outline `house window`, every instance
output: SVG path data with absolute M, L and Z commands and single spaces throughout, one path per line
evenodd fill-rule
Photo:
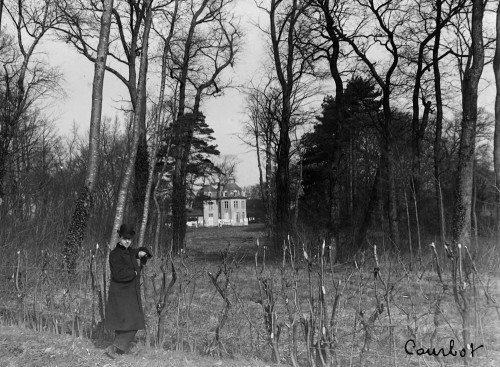
M 234 201 L 233 205 L 236 210 L 238 207 L 238 201 Z
M 224 208 L 227 209 L 229 208 L 229 201 L 224 201 Z
M 213 210 L 214 208 L 214 203 L 213 202 L 209 202 L 209 210 Z
M 213 193 L 209 192 L 207 194 L 208 197 L 211 197 L 211 194 Z
M 245 202 L 243 199 L 241 203 L 241 208 L 244 209 L 245 209 Z
M 227 191 L 224 191 L 223 193 L 223 197 L 226 197 L 227 195 Z
M 210 213 L 209 216 L 209 218 L 213 218 L 213 213 Z

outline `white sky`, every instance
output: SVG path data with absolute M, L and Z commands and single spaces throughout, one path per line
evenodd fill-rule
M 65 97 L 52 101 L 50 111 L 60 134 L 64 135 L 69 134 L 74 122 L 78 126 L 81 134 L 88 132 L 90 120 L 92 85 L 94 71 L 93 64 L 68 45 L 58 42 L 51 42 L 46 40 L 43 44 L 43 49 L 47 54 L 50 65 L 58 68 L 65 78 L 62 84 L 65 93 Z M 242 132 L 243 122 L 246 118 L 245 113 L 244 98 L 236 89 L 232 88 L 226 90 L 223 96 L 215 98 L 206 99 L 202 106 L 202 110 L 206 116 L 206 121 L 214 131 L 215 142 L 218 146 L 221 155 L 235 155 L 239 162 L 236 171 L 237 183 L 241 186 L 253 185 L 258 183 L 258 171 L 255 151 L 250 151 L 250 147 L 244 144 L 236 135 Z M 231 77 L 235 84 L 241 85 L 249 81 L 256 72 L 265 53 L 261 39 L 261 34 L 243 19 L 242 23 L 246 34 L 245 44 L 236 64 L 234 70 L 226 70 L 226 76 Z M 121 81 L 110 73 L 106 73 L 104 85 L 103 102 L 103 116 L 114 118 L 116 114 L 121 118 L 120 106 L 126 106 L 129 99 L 127 91 Z M 250 14 L 257 20 L 257 12 L 252 0 L 238 0 L 237 11 L 246 17 Z M 157 83 L 149 82 L 148 88 Z
M 45 40 L 42 46 L 47 53 L 50 64 L 58 67 L 64 76 L 63 88 L 66 94 L 66 98 L 53 101 L 51 110 L 60 134 L 68 134 L 74 122 L 80 127 L 80 132 L 85 133 L 88 129 L 90 120 L 91 100 L 91 92 L 93 76 L 93 64 L 83 56 L 76 53 L 70 46 Z M 246 186 L 258 183 L 258 171 L 255 152 L 240 141 L 236 135 L 242 132 L 242 122 L 246 119 L 243 96 L 235 89 L 227 89 L 224 96 L 206 100 L 202 107 L 207 123 L 214 129 L 214 133 L 221 155 L 236 155 L 240 162 L 237 167 L 236 175 L 237 183 L 241 186 Z M 236 9 L 243 17 L 242 23 L 246 31 L 246 41 L 243 49 L 233 70 L 228 71 L 226 75 L 231 76 L 236 84 L 244 84 L 255 77 L 266 53 L 262 39 L 262 33 L 247 22 L 249 16 L 254 20 L 263 15 L 255 7 L 253 0 L 237 0 L 238 4 Z M 103 109 L 103 116 L 111 117 L 120 116 L 119 106 L 126 105 L 128 99 L 128 93 L 121 82 L 114 75 L 107 73 L 105 79 Z M 479 106 L 485 107 L 489 111 L 493 112 L 495 93 L 494 78 L 491 63 L 484 68 L 482 85 L 483 89 L 479 98 Z M 266 19 L 262 18 L 260 22 L 264 23 Z M 318 103 L 317 109 L 321 108 Z

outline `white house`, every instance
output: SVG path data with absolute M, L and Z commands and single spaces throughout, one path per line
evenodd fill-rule
M 223 186 L 218 190 L 210 185 L 204 185 L 200 191 L 204 198 L 203 203 L 203 218 L 205 226 L 230 225 L 248 225 L 248 221 L 246 213 L 246 198 L 245 193 L 235 182 L 234 178 L 230 177 L 227 184 Z

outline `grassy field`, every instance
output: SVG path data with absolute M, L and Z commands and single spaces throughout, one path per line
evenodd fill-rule
M 24 309 L 40 310 L 31 317 L 28 311 L 22 320 L 18 312 L 8 313 L 7 300 L 0 302 L 4 310 L 0 319 L 0 366 L 116 366 L 269 366 L 274 365 L 321 366 L 325 356 L 336 366 L 456 366 L 465 364 L 460 352 L 462 348 L 462 319 L 452 291 L 449 265 L 444 257 L 440 259 L 443 281 L 439 280 L 432 256 L 425 257 L 410 272 L 408 259 L 401 254 L 377 253 L 378 267 L 373 252 L 362 253 L 352 263 L 338 265 L 327 262 L 317 251 L 303 254 L 301 247 L 296 253 L 272 259 L 265 251 L 264 228 L 258 224 L 246 227 L 188 228 L 186 252 L 170 261 L 155 258 L 146 266 L 143 279 L 144 303 L 148 329 L 138 335 L 139 355 L 124 356 L 118 363 L 103 356 L 103 347 L 109 343 L 109 333 L 96 337 L 99 314 L 99 301 L 91 280 L 102 278 L 99 268 L 105 261 L 96 259 L 89 277 L 88 260 L 80 265 L 78 285 L 71 288 L 52 280 L 55 276 L 30 274 L 25 281 Z M 500 300 L 500 283 L 498 273 L 498 253 L 494 249 L 478 266 L 471 306 L 471 336 L 475 353 L 469 364 L 475 366 L 500 366 L 500 315 L 490 299 Z M 437 358 L 424 352 L 429 348 L 444 349 Z M 41 321 L 42 310 L 51 315 L 45 322 Z M 56 320 L 55 313 L 66 315 L 66 319 Z M 14 309 L 16 298 L 10 298 L 10 309 Z M 66 290 L 60 297 L 56 284 Z M 161 291 L 172 284 L 164 298 Z M 173 266 L 177 280 L 171 283 Z M 70 314 L 73 309 L 78 309 L 78 316 Z M 158 307 L 162 300 L 166 301 L 163 308 Z M 455 345 L 450 352 L 451 339 Z M 77 318 L 82 323 L 74 326 Z M 379 273 L 374 277 L 375 267 Z

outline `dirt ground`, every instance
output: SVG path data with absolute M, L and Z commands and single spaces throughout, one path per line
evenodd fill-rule
M 101 367 L 127 366 L 142 367 L 246 367 L 258 367 L 271 366 L 260 361 L 222 360 L 201 356 L 196 354 L 157 350 L 143 347 L 139 349 L 137 355 L 125 355 L 116 360 L 112 360 L 104 354 L 104 349 L 94 346 L 91 340 L 63 335 L 57 335 L 49 333 L 41 333 L 26 329 L 21 329 L 16 327 L 0 326 L 0 367 L 64 367 L 68 366 L 75 367 L 88 367 L 92 366 Z

